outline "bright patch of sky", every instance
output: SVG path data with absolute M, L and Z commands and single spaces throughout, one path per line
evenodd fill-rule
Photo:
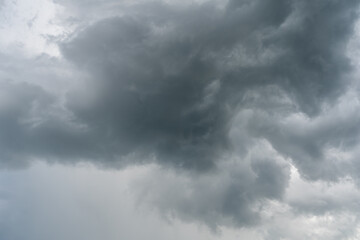
M 14 53 L 24 55 L 25 57 L 29 57 L 45 53 L 52 56 L 59 56 L 59 51 L 55 40 L 64 33 L 64 28 L 59 23 L 57 19 L 58 14 L 63 10 L 60 5 L 56 4 L 51 1 L 45 0 L 5 0 L 0 10 L 0 52 L 7 54 L 12 54 Z

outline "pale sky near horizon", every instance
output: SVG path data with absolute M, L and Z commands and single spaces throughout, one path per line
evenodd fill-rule
M 30 0 L 0 0 L 0 240 L 97 240 L 140 239 L 281 240 L 354 240 L 360 238 L 360 128 L 360 28 L 358 0 L 268 0 Z

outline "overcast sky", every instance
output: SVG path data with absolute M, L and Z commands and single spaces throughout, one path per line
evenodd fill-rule
M 352 240 L 360 239 L 360 23 L 359 0 L 38 0 L 0 0 L 0 239 L 9 240 L 109 240 L 128 239 L 181 240 L 185 239 L 228 240 L 242 239 L 255 240 Z

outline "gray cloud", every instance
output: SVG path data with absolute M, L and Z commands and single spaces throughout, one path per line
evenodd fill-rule
M 225 8 L 220 8 L 213 2 L 180 6 L 158 2 L 135 4 L 123 11 L 120 17 L 111 13 L 102 19 L 88 20 L 86 16 L 81 30 L 76 31 L 67 39 L 59 43 L 64 59 L 74 65 L 68 69 L 83 72 L 66 77 L 78 82 L 60 93 L 55 90 L 51 91 L 37 82 L 22 83 L 7 81 L 1 81 L 0 136 L 1 163 L 3 167 L 24 166 L 32 159 L 43 159 L 65 163 L 89 161 L 99 166 L 112 167 L 155 162 L 177 173 L 166 181 L 157 172 L 139 185 L 152 190 L 144 193 L 144 188 L 139 187 L 139 193 L 166 215 L 173 214 L 185 220 L 203 222 L 214 228 L 220 225 L 243 226 L 259 223 L 261 217 L 257 207 L 267 200 L 281 200 L 288 185 L 289 173 L 285 159 L 294 164 L 307 179 L 322 179 L 334 181 L 346 175 L 358 176 L 352 169 L 357 166 L 355 160 L 341 161 L 328 154 L 331 149 L 356 152 L 358 144 L 359 116 L 350 111 L 343 118 L 335 116 L 342 111 L 334 108 L 330 111 L 323 107 L 339 104 L 339 108 L 345 105 L 340 99 L 350 86 L 352 68 L 346 53 L 347 43 L 352 35 L 359 1 L 318 0 L 309 2 L 291 0 L 245 1 L 229 1 Z M 262 151 L 271 149 L 269 156 L 255 157 Z M 103 1 L 101 12 L 114 2 Z M 69 7 L 69 1 L 57 1 Z M 259 144 L 263 147 L 253 151 Z M 174 192 L 177 187 L 184 190 Z
M 147 209 L 136 206 L 127 186 L 132 178 L 142 172 L 142 168 L 130 169 L 119 171 L 104 171 L 86 166 L 74 168 L 55 164 L 51 166 L 37 163 L 29 169 L 18 171 L 12 171 L 0 170 L 0 177 L 1 181 L 0 188 L 0 238 L 15 240 L 43 240 L 84 239 L 95 240 L 105 237 L 110 240 L 121 239 L 132 239 L 136 240 L 145 239 L 218 239 L 218 236 L 210 234 L 206 229 L 199 230 L 195 225 L 179 222 L 172 225 L 164 223 L 158 215 Z
M 289 176 L 289 166 L 270 148 L 266 144 L 258 143 L 257 145 L 245 159 L 239 159 L 235 156 L 229 161 L 220 163 L 217 167 L 217 171 L 212 171 L 205 174 L 193 174 L 170 171 L 159 167 L 153 169 L 146 175 L 141 178 L 132 185 L 135 195 L 141 203 L 155 206 L 164 217 L 170 220 L 174 217 L 179 218 L 187 222 L 191 222 L 204 223 L 215 231 L 222 226 L 226 226 L 239 227 L 257 225 L 261 223 L 260 209 L 269 200 L 276 200 L 281 199 L 288 184 Z
M 225 10 L 219 10 L 209 3 L 179 10 L 168 5 L 159 3 L 146 10 L 140 10 L 129 16 L 105 19 L 77 34 L 67 43 L 63 44 L 62 49 L 66 57 L 91 74 L 93 78 L 83 89 L 69 94 L 67 106 L 82 121 L 88 124 L 100 141 L 112 143 L 114 154 L 127 155 L 134 152 L 144 152 L 154 155 L 160 161 L 197 169 L 208 168 L 225 152 L 231 150 L 228 137 L 230 123 L 237 109 L 247 104 L 243 97 L 249 90 L 256 91 L 267 86 L 278 86 L 296 107 L 293 111 L 300 111 L 311 117 L 318 115 L 325 100 L 333 102 L 345 86 L 344 80 L 351 67 L 344 50 L 353 28 L 357 2 L 317 1 L 313 3 L 303 3 L 296 1 L 277 1 L 270 4 L 259 1 L 245 2 L 230 2 Z M 256 123 L 263 120 L 261 115 L 253 123 L 259 130 L 257 135 L 262 135 L 275 145 L 279 151 L 287 155 L 291 148 L 282 149 L 275 135 L 269 136 L 266 124 Z M 300 144 L 298 148 L 314 158 L 319 158 L 320 147 L 308 142 L 308 147 Z M 299 141 L 294 138 L 289 143 L 298 145 Z

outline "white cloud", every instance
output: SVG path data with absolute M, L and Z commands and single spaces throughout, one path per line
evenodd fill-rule
M 64 33 L 64 29 L 57 21 L 58 14 L 63 10 L 60 5 L 58 5 L 49 0 L 5 0 L 1 9 L 0 10 L 0 52 L 19 54 L 28 57 L 45 53 L 54 56 L 59 56 L 59 51 L 56 43 L 53 42 L 52 38 L 58 37 Z

